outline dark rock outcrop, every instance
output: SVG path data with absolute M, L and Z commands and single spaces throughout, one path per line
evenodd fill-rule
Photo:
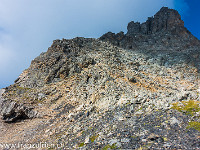
M 81 57 L 86 54 L 84 50 L 91 45 L 91 43 L 95 40 L 93 39 L 75 38 L 71 40 L 62 39 L 64 40 L 55 40 L 51 46 L 46 53 L 43 53 L 32 61 L 30 67 L 22 73 L 16 81 L 15 83 L 18 84 L 23 87 L 27 87 L 31 88 L 36 87 L 41 87 L 45 85 L 43 84 L 57 82 L 62 80 L 76 73 L 80 73 L 83 69 L 83 68 L 87 68 L 90 65 L 94 65 L 95 61 L 91 58 L 89 56 L 85 57 Z M 83 47 L 83 45 L 88 45 L 87 47 Z
M 157 13 L 156 13 L 154 17 L 149 17 L 147 21 L 146 22 L 141 24 L 138 22 L 133 22 L 133 21 L 129 23 L 127 28 L 128 30 L 127 35 L 131 35 L 130 36 L 138 34 L 153 34 L 157 32 L 165 31 L 182 30 L 180 29 L 184 28 L 184 23 L 181 19 L 181 17 L 179 13 L 175 10 L 171 9 L 166 8 L 168 7 L 164 7 Z
M 132 21 L 128 24 L 127 28 L 127 32 L 124 36 L 120 33 L 116 34 L 111 34 L 113 33 L 109 32 L 103 35 L 100 39 L 106 41 L 104 40 L 109 41 L 116 45 L 116 41 L 118 41 L 118 46 L 120 46 L 124 48 L 133 49 L 141 49 L 146 47 L 150 50 L 154 49 L 155 50 L 163 50 L 184 51 L 192 47 L 193 48 L 196 46 L 200 46 L 200 44 L 199 40 L 195 37 L 184 27 L 184 23 L 181 19 L 181 17 L 179 13 L 175 10 L 167 8 L 168 7 L 163 7 L 163 8 L 153 16 L 155 17 L 149 17 L 147 21 L 141 24 L 142 23 Z
M 33 108 L 27 107 L 23 105 L 25 104 L 19 104 L 13 101 L 9 100 L 4 100 L 2 99 L 0 103 L 0 113 L 2 117 L 2 119 L 6 122 L 10 123 L 11 122 L 19 121 L 25 119 L 31 119 L 35 117 L 36 117 L 36 112 L 33 111 Z
M 37 114 L 34 110 L 33 112 L 33 107 L 29 107 L 24 105 L 23 103 L 19 104 L 16 102 L 11 100 L 7 100 L 3 98 L 3 94 L 7 91 L 4 89 L 0 89 L 0 115 L 1 115 L 3 120 L 8 123 L 9 123 L 22 120 L 25 119 L 31 119 L 37 116 Z
M 196 66 L 200 71 L 200 41 L 195 37 L 184 27 L 184 23 L 181 19 L 180 14 L 176 10 L 170 9 L 164 6 L 154 17 L 150 17 L 146 22 L 142 23 L 132 21 L 128 25 L 126 35 L 121 32 L 116 34 L 111 32 L 109 32 L 100 37 L 100 40 L 104 41 L 108 41 L 113 44 L 122 48 L 140 51 L 156 59 L 158 56 L 162 56 L 158 59 L 163 59 L 164 61 L 163 65 L 165 64 L 169 64 L 170 61 L 174 64 L 185 62 L 189 63 Z M 164 60 L 163 58 L 166 58 L 167 55 L 167 59 Z

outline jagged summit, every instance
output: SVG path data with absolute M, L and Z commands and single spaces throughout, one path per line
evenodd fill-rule
M 149 17 L 147 21 L 141 24 L 138 22 L 131 21 L 128 25 L 127 30 L 128 30 L 127 35 L 145 34 L 152 34 L 157 32 L 170 31 L 176 30 L 184 27 L 184 23 L 181 19 L 181 17 L 177 10 L 171 9 L 170 9 L 167 7 L 162 7 L 159 12 L 158 12 L 153 16 L 155 17 Z
M 179 60 L 185 59 L 185 62 L 191 62 L 200 70 L 200 41 L 195 37 L 184 27 L 184 23 L 181 19 L 180 15 L 177 10 L 166 8 L 168 7 L 163 7 L 153 17 L 149 17 L 147 21 L 143 23 L 135 22 L 131 21 L 127 27 L 127 33 L 122 32 L 116 33 L 109 32 L 100 37 L 100 40 L 109 42 L 117 46 L 127 49 L 144 52 L 143 53 L 157 56 L 161 55 L 165 58 L 168 56 L 173 57 L 175 63 L 178 61 L 173 56 L 178 55 L 183 58 L 177 59 Z
M 149 17 L 147 21 L 143 23 L 136 22 L 132 21 L 128 24 L 127 29 L 127 33 L 125 34 L 122 32 L 115 34 L 111 32 L 109 32 L 103 35 L 100 39 L 105 41 L 109 41 L 114 44 L 125 48 L 132 49 L 143 49 L 148 47 L 149 50 L 172 50 L 183 51 L 187 49 L 189 49 L 189 47 L 194 47 L 192 48 L 193 50 L 195 46 L 200 46 L 200 44 L 199 40 L 195 37 L 184 27 L 184 23 L 180 15 L 177 10 L 171 9 L 167 8 L 169 7 L 163 7 L 153 16 L 155 17 Z

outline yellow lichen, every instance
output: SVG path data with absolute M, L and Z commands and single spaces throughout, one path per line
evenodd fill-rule
M 190 101 L 186 101 L 178 102 L 171 104 L 173 105 L 172 109 L 178 110 L 180 112 L 184 112 L 188 115 L 194 115 L 195 113 L 200 111 L 200 105 L 199 107 L 200 102 L 199 101 L 191 100 Z
M 106 145 L 102 150 L 115 149 L 117 148 L 116 143 L 115 143 L 111 145 Z
M 193 128 L 199 131 L 200 131 L 200 123 L 198 122 L 191 121 L 193 122 L 189 122 L 187 128 L 190 129 L 188 128 Z

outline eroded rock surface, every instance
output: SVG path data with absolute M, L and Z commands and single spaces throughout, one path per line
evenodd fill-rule
M 36 113 L 33 111 L 31 110 L 34 108 L 27 107 L 22 104 L 17 104 L 16 102 L 9 100 L 3 100 L 0 105 L 0 114 L 2 115 L 2 119 L 6 122 L 13 122 L 25 119 L 31 119 L 35 117 L 36 117 Z

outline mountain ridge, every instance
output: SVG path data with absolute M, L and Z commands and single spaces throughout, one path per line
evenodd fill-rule
M 143 23 L 136 22 L 132 21 L 128 24 L 127 29 L 127 33 L 125 34 L 121 32 L 117 34 L 116 35 L 111 32 L 109 32 L 100 37 L 101 40 L 106 40 L 107 36 L 113 36 L 114 40 L 120 42 L 117 44 L 119 47 L 120 43 L 124 48 L 128 48 L 133 49 L 139 45 L 134 43 L 134 40 L 139 43 L 142 42 L 148 42 L 149 46 L 152 46 L 152 44 L 156 45 L 156 42 L 161 43 L 167 48 L 170 48 L 170 43 L 174 50 L 176 50 L 176 46 L 172 42 L 172 40 L 184 40 L 182 41 L 176 41 L 174 42 L 179 42 L 178 45 L 181 46 L 180 42 L 187 41 L 186 44 L 188 44 L 188 45 L 181 45 L 188 47 L 188 46 L 189 45 L 192 46 L 199 46 L 200 44 L 199 40 L 195 37 L 184 27 L 184 23 L 180 15 L 176 10 L 170 9 L 166 7 L 162 7 L 153 17 L 149 17 L 147 21 Z M 125 47 L 123 43 L 125 40 L 125 44 L 130 44 L 131 43 L 136 45 L 133 46 L 129 46 L 129 45 Z M 155 40 L 152 36 L 158 36 Z M 159 38 L 163 39 L 161 40 L 163 41 L 159 41 Z M 127 40 L 131 41 L 130 43 L 126 41 Z M 181 51 L 179 47 L 178 51 Z M 123 42 L 123 38 L 125 38 L 125 39 Z M 143 39 L 140 38 L 145 38 Z
M 126 35 L 122 32 L 116 34 L 109 32 L 103 35 L 99 39 L 78 37 L 73 39 L 54 40 L 52 45 L 48 48 L 47 52 L 41 54 L 32 61 L 30 67 L 27 69 L 16 79 L 14 84 L 0 91 L 1 95 L 0 100 L 0 111 L 2 118 L 1 125 L 0 140 L 4 143 L 14 143 L 19 142 L 24 144 L 41 142 L 60 144 L 64 146 L 60 149 L 177 149 L 195 149 L 200 147 L 199 119 L 200 83 L 199 77 L 200 63 L 200 42 L 184 27 L 184 23 L 176 10 L 163 7 L 154 17 L 150 17 L 147 21 L 141 24 L 139 23 L 129 22 Z

